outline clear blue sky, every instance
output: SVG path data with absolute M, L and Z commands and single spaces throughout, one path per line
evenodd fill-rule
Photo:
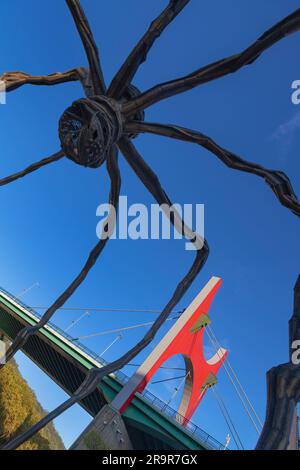
M 229 170 L 211 154 L 196 146 L 152 136 L 143 136 L 136 140 L 137 147 L 158 174 L 173 202 L 205 204 L 205 229 L 211 252 L 208 262 L 179 306 L 185 308 L 213 274 L 222 277 L 224 283 L 212 307 L 213 327 L 223 346 L 229 348 L 231 361 L 261 416 L 265 413 L 265 371 L 287 359 L 287 321 L 291 314 L 293 287 L 299 271 L 299 220 L 279 203 L 269 188 L 258 177 Z M 36 281 L 41 285 L 22 298 L 31 306 L 50 305 L 80 269 L 96 239 L 96 207 L 107 200 L 108 179 L 104 168 L 96 170 L 84 169 L 65 159 L 1 189 L 1 256 L 0 285 L 16 294 Z M 268 51 L 253 65 L 237 73 L 160 103 L 147 110 L 146 120 L 174 123 L 202 131 L 241 156 L 269 167 L 285 171 L 291 178 L 296 192 L 300 193 L 299 139 L 300 107 L 291 103 L 291 83 L 299 77 L 299 34 L 286 39 Z M 273 24 L 299 6 L 298 0 L 192 1 L 156 43 L 133 82 L 143 91 L 155 84 L 190 72 L 207 63 L 241 50 Z M 119 307 L 161 309 L 192 261 L 193 254 L 184 250 L 184 241 L 118 241 L 110 243 L 84 284 L 68 302 L 68 306 Z M 1 55 L 1 71 L 21 70 L 36 74 L 46 74 L 87 64 L 84 52 L 64 1 L 2 0 L 0 25 Z M 72 101 L 83 95 L 79 84 L 71 83 L 53 87 L 24 87 L 8 95 L 6 106 L 1 106 L 1 175 L 7 175 L 58 150 L 59 144 L 57 129 L 59 116 Z M 136 0 L 82 0 L 100 49 L 107 84 L 151 21 L 168 2 L 161 0 L 149 2 Z M 23 356 L 19 354 L 18 361 L 22 371 L 45 408 L 50 410 L 65 399 L 65 394 Z M 76 336 L 149 320 L 149 314 L 95 314 L 72 330 Z M 219 387 L 247 448 L 254 447 L 257 437 L 222 370 Z M 194 421 L 224 443 L 227 430 L 216 404 L 209 392 L 194 417 Z M 77 406 L 57 420 L 56 425 L 66 444 L 70 444 L 89 421 L 89 416 Z M 121 158 L 122 192 L 131 201 L 149 204 L 153 201 Z M 144 331 L 127 334 L 105 357 L 108 361 L 114 359 L 135 343 Z M 95 352 L 101 352 L 115 335 L 85 341 Z M 66 327 L 78 314 L 60 311 L 53 318 L 60 327 Z M 170 381 L 166 387 L 150 386 L 162 399 L 170 396 Z

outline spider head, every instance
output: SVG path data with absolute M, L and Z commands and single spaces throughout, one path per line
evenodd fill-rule
M 81 165 L 87 167 L 96 168 L 100 166 L 105 160 L 109 150 L 113 144 L 117 142 L 121 135 L 122 131 L 122 119 L 119 106 L 116 102 L 103 96 L 96 96 L 91 98 L 76 100 L 70 107 L 66 109 L 59 121 L 59 136 L 62 148 L 68 158 Z

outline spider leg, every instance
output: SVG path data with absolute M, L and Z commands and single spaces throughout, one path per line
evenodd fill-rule
M 251 64 L 257 60 L 263 52 L 275 44 L 286 36 L 300 30 L 300 9 L 298 9 L 264 33 L 260 38 L 240 53 L 228 57 L 205 66 L 186 76 L 167 82 L 157 85 L 140 95 L 136 98 L 123 105 L 123 112 L 127 115 L 135 114 L 138 110 L 147 108 L 155 103 L 167 98 L 186 91 L 207 82 L 217 79 L 226 75 L 237 71 L 246 65 Z
M 130 133 L 132 132 L 137 133 L 146 132 L 158 135 L 198 144 L 214 154 L 227 166 L 233 169 L 249 173 L 254 174 L 264 179 L 271 188 L 282 205 L 289 209 L 298 216 L 300 216 L 300 203 L 293 189 L 290 181 L 286 174 L 280 171 L 267 169 L 258 164 L 244 160 L 230 151 L 222 147 L 209 137 L 199 132 L 173 125 L 164 125 L 155 123 L 151 123 L 132 121 L 126 125 L 126 131 Z
M 64 157 L 64 152 L 60 151 L 51 156 L 43 159 L 40 161 L 32 164 L 23 170 L 20 171 L 4 178 L 0 179 L 0 186 L 2 186 L 8 184 L 33 172 L 46 165 L 57 161 Z
M 82 400 L 93 392 L 101 381 L 103 377 L 120 369 L 130 361 L 150 343 L 163 323 L 164 323 L 170 313 L 186 292 L 202 268 L 206 261 L 209 253 L 207 242 L 202 240 L 199 236 L 193 233 L 180 218 L 176 213 L 174 219 L 170 219 L 173 224 L 189 238 L 196 238 L 195 243 L 197 247 L 197 241 L 201 242 L 202 249 L 195 250 L 196 255 L 192 266 L 186 275 L 177 286 L 171 298 L 153 325 L 142 339 L 131 349 L 118 359 L 104 366 L 100 369 L 96 368 L 91 369 L 82 384 L 72 396 L 43 418 L 24 434 L 12 440 L 2 448 L 3 450 L 14 449 L 18 447 L 53 420 L 75 404 Z M 119 147 L 128 162 L 159 204 L 164 204 L 171 205 L 170 200 L 161 186 L 155 174 L 141 157 L 131 142 L 126 138 L 122 138 L 119 142 Z
M 193 243 L 197 245 L 197 251 L 201 251 L 201 248 L 204 247 L 204 253 L 207 247 L 204 240 L 187 226 L 181 218 L 176 210 L 174 210 L 173 205 L 169 198 L 162 187 L 157 176 L 141 156 L 134 145 L 130 141 L 129 139 L 123 138 L 119 143 L 119 147 L 128 163 L 141 181 L 162 208 L 162 210 L 166 209 L 165 214 L 169 219 L 179 233 L 187 237 L 188 239 L 193 240 Z M 171 206 L 172 208 L 172 212 L 168 211 Z
M 47 310 L 36 325 L 28 327 L 26 327 L 19 332 L 6 353 L 6 363 L 15 355 L 17 351 L 21 349 L 30 337 L 37 332 L 47 323 L 57 310 L 59 308 L 64 304 L 83 282 L 99 257 L 112 233 L 115 223 L 115 211 L 118 205 L 121 181 L 117 158 L 117 149 L 114 145 L 107 159 L 107 168 L 111 183 L 110 188 L 109 203 L 115 210 L 111 209 L 103 227 L 103 232 L 102 237 L 90 253 L 88 259 L 80 272 L 66 289 Z M 5 364 L 0 364 L 0 370 L 4 365 Z
M 300 365 L 290 362 L 271 368 L 267 373 L 267 397 L 266 416 L 264 426 L 254 450 L 287 450 L 290 442 L 288 437 L 293 426 L 295 414 L 295 410 L 300 399 Z
M 95 95 L 99 95 L 104 94 L 106 89 L 102 70 L 99 56 L 99 52 L 87 19 L 79 0 L 65 0 L 68 6 L 72 15 L 86 53 L 90 68 L 91 78 L 93 85 Z
M 162 12 L 151 24 L 147 31 L 137 44 L 119 70 L 113 79 L 107 91 L 107 95 L 117 100 L 121 98 L 127 86 L 132 82 L 133 78 L 139 67 L 146 59 L 148 53 L 156 39 L 160 36 L 163 31 L 176 17 L 187 4 L 191 0 L 170 0 L 166 8 Z
M 19 71 L 13 72 L 6 72 L 0 75 L 0 82 L 3 82 L 5 87 L 5 91 L 9 92 L 15 90 L 20 87 L 26 84 L 37 85 L 45 85 L 49 86 L 72 81 L 81 81 L 84 87 L 88 71 L 83 68 L 76 68 L 62 73 L 58 72 L 44 76 L 34 76 L 24 72 Z

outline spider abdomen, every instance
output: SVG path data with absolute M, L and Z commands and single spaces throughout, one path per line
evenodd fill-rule
M 108 152 L 112 145 L 118 141 L 122 133 L 123 126 L 119 103 L 104 96 L 95 96 L 93 97 L 80 99 L 76 101 L 68 108 L 64 112 L 59 121 L 59 136 L 62 148 L 68 158 L 72 160 L 76 163 L 86 167 L 97 168 L 105 161 Z

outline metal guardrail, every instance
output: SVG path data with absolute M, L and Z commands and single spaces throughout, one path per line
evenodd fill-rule
M 157 397 L 148 390 L 145 390 L 141 393 L 139 393 L 146 401 L 168 417 L 175 421 L 179 425 L 183 426 L 186 431 L 198 439 L 200 443 L 212 450 L 224 450 L 224 446 L 218 441 L 194 423 L 184 417 L 162 400 Z M 80 342 L 74 340 L 74 338 L 53 323 L 48 320 L 47 325 L 66 339 L 83 352 L 99 363 L 103 366 L 110 364 L 101 357 Z M 42 315 L 27 305 L 2 287 L 0 287 L 0 292 L 2 292 L 16 302 L 22 307 L 31 313 L 38 319 L 40 319 Z M 123 385 L 130 379 L 126 374 L 119 370 L 109 374 L 116 377 Z

